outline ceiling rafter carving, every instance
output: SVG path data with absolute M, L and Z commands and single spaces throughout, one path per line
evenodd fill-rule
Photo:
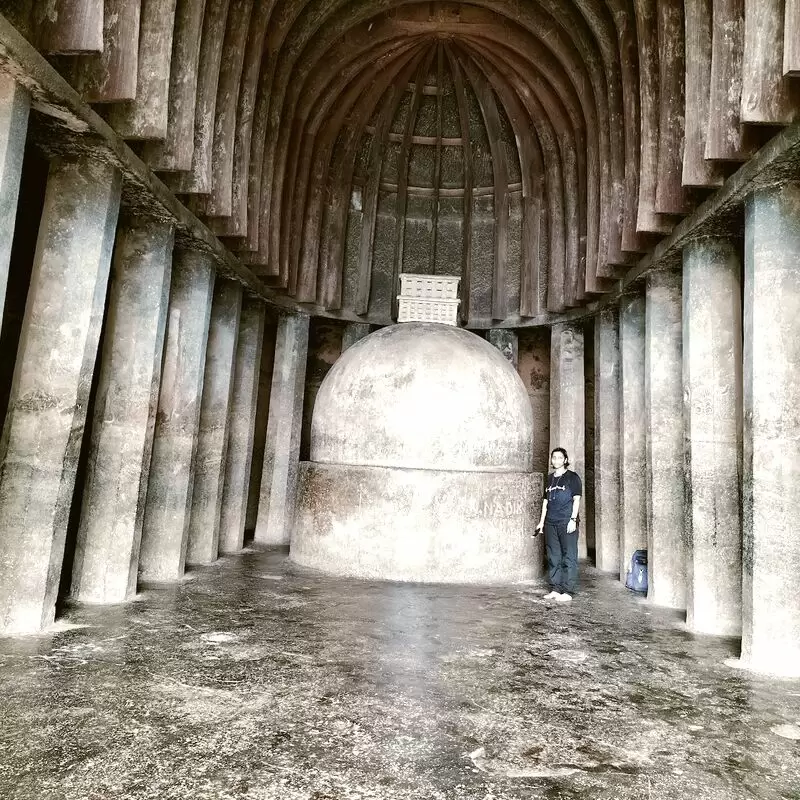
M 161 4 L 129 0 L 54 0 L 57 13 L 41 16 L 42 3 L 14 2 L 16 20 L 68 78 L 231 249 L 273 286 L 322 313 L 347 310 L 379 323 L 391 318 L 399 271 L 448 271 L 461 273 L 464 323 L 499 324 L 581 305 L 614 286 L 617 280 L 780 126 L 795 120 L 800 103 L 797 59 L 800 19 L 779 0 L 753 4 L 732 0 L 479 0 L 470 3 L 379 0 L 170 0 Z

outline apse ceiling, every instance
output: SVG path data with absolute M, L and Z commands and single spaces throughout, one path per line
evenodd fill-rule
M 400 272 L 461 275 L 462 322 L 471 325 L 514 324 L 580 305 L 602 293 L 763 142 L 795 117 L 800 104 L 795 74 L 800 66 L 800 3 L 781 0 L 481 0 L 469 3 L 382 0 L 55 0 L 45 4 L 28 1 L 28 12 L 18 3 L 17 20 L 28 16 L 34 42 L 171 188 L 256 274 L 313 312 L 386 323 L 395 315 Z

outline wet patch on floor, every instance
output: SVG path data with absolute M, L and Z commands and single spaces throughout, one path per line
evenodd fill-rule
M 133 800 L 138 798 L 240 800 L 578 800 L 668 800 L 699 796 L 708 800 L 800 798 L 800 682 L 765 678 L 725 665 L 739 655 L 737 641 L 689 635 L 676 612 L 651 607 L 606 575 L 585 569 L 582 591 L 571 604 L 548 604 L 537 587 L 436 587 L 349 581 L 315 575 L 295 568 L 281 552 L 251 552 L 193 572 L 193 579 L 171 587 L 146 587 L 136 603 L 106 608 L 72 608 L 58 627 L 42 636 L 0 640 L 0 796 L 9 800 Z

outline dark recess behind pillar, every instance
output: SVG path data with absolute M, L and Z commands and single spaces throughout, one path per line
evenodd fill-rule
M 533 471 L 546 474 L 549 470 L 550 406 L 550 328 L 523 328 L 518 330 L 518 343 L 519 347 L 518 370 L 530 398 L 534 423 L 533 460 Z
M 325 377 L 342 353 L 342 339 L 344 328 L 342 324 L 319 318 L 312 318 L 310 325 L 309 342 L 300 449 L 300 461 L 309 461 L 310 454 L 311 425 L 314 405 L 318 391 Z
M 268 420 L 277 328 L 277 319 L 268 313 L 265 324 L 259 379 L 254 438 L 247 511 L 245 527 L 247 540 L 251 540 L 256 524 L 265 446 L 267 424 Z

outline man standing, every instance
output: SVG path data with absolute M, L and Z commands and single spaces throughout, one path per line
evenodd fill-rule
M 553 472 L 549 474 L 539 523 L 536 528 L 535 536 L 544 529 L 550 586 L 551 590 L 544 598 L 569 603 L 577 588 L 578 574 L 578 519 L 582 490 L 581 478 L 573 471 L 568 469 L 569 461 L 566 449 L 556 446 L 550 455 Z

